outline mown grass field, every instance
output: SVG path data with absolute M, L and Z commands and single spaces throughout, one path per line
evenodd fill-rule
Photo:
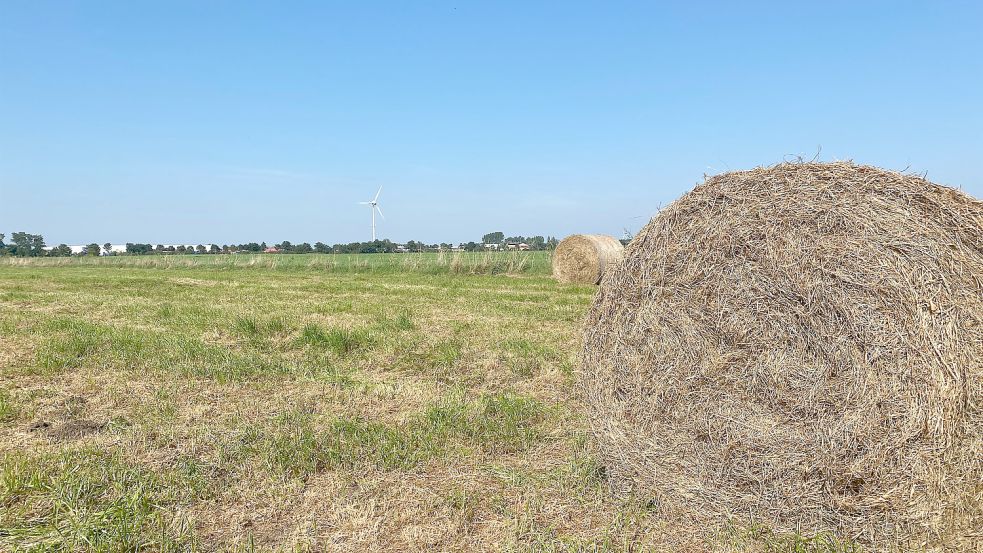
M 345 265 L 330 256 L 273 256 L 239 264 L 229 256 L 0 261 L 0 550 L 326 551 L 485 550 L 521 551 L 674 550 L 674 522 L 657 516 L 649 502 L 611 496 L 589 443 L 586 414 L 577 396 L 575 375 L 581 320 L 594 288 L 556 285 L 548 276 L 548 257 L 531 254 L 524 262 L 506 257 L 453 268 L 451 260 L 432 257 L 415 267 L 386 256 L 353 257 Z M 826 541 L 733 530 L 708 536 L 705 549 L 740 551 L 833 551 Z
M 0 264 L 59 267 L 114 267 L 171 269 L 185 267 L 239 269 L 316 270 L 320 272 L 399 273 L 407 272 L 431 274 L 527 274 L 545 275 L 551 273 L 550 252 L 460 252 L 384 254 L 244 254 L 222 255 L 197 254 L 192 255 L 100 256 L 45 258 L 0 258 Z

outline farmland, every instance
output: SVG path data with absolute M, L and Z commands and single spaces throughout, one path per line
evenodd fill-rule
M 674 542 L 673 521 L 659 514 L 653 502 L 611 495 L 593 449 L 575 382 L 581 322 L 594 288 L 558 285 L 549 278 L 546 254 L 504 254 L 465 256 L 197 256 L 0 260 L 0 550 L 353 550 L 609 550 L 669 548 Z M 836 544 L 737 527 L 709 535 L 704 547 L 736 551 L 837 550 Z
M 315 270 L 319 272 L 401 273 L 456 274 L 524 274 L 547 275 L 551 272 L 549 252 L 457 252 L 435 253 L 428 252 L 401 254 L 340 254 L 336 255 L 308 254 L 163 255 L 99 257 L 95 256 L 40 258 L 0 258 L 0 266 L 24 264 L 36 267 L 106 267 L 167 269 L 182 268 L 196 268 L 236 269 L 245 268 L 290 270 Z

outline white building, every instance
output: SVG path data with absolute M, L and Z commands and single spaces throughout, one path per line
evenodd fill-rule
M 104 250 L 103 245 L 99 245 L 100 255 L 122 254 L 126 252 L 126 244 L 110 244 L 109 254 Z M 87 245 L 68 245 L 73 255 L 80 255 L 86 252 Z M 172 247 L 176 249 L 182 244 L 151 244 L 154 249 L 159 249 Z M 198 244 L 183 244 L 186 249 L 196 250 Z M 48 252 L 58 245 L 47 246 L 43 249 Z M 205 243 L 206 251 L 212 245 L 209 243 Z

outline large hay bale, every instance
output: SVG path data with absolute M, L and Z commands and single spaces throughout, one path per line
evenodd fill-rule
M 624 248 L 620 241 L 613 237 L 606 235 L 592 235 L 578 234 L 567 237 L 558 244 L 552 258 L 553 275 L 559 281 L 564 283 L 599 284 L 605 272 L 621 260 Z
M 626 249 L 624 261 L 605 279 L 588 315 L 581 377 L 599 450 L 614 485 L 642 494 L 694 532 L 711 518 L 763 522 L 780 531 L 833 532 L 876 548 L 909 547 L 918 540 L 968 551 L 983 526 L 983 201 L 914 176 L 846 163 L 799 163 L 725 174 L 710 178 L 657 215 Z

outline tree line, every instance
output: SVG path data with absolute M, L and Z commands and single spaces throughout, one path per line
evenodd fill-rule
M 252 242 L 240 244 L 210 244 L 166 246 L 141 243 L 126 243 L 124 252 L 113 251 L 111 243 L 101 245 L 94 243 L 88 244 L 81 253 L 73 253 L 69 245 L 61 244 L 48 249 L 42 235 L 23 232 L 12 232 L 9 243 L 5 242 L 6 235 L 0 232 L 0 256 L 35 257 L 65 257 L 73 255 L 93 256 L 106 255 L 200 254 L 260 253 L 274 249 L 279 253 L 384 253 L 444 251 L 458 248 L 450 243 L 426 243 L 421 241 L 411 240 L 401 245 L 386 239 L 367 242 L 355 242 L 329 245 L 322 242 L 293 244 L 287 240 L 271 246 L 264 242 Z M 459 244 L 463 251 L 481 251 L 492 245 L 503 247 L 509 244 L 524 244 L 532 251 L 554 249 L 558 240 L 553 237 L 534 236 L 530 237 L 518 236 L 507 237 L 501 231 L 483 235 L 481 242 L 470 242 Z
M 0 233 L 0 255 L 9 255 L 21 257 L 34 257 L 46 255 L 44 239 L 41 235 L 22 232 L 12 232 L 10 240 L 10 244 L 5 243 L 6 234 Z

